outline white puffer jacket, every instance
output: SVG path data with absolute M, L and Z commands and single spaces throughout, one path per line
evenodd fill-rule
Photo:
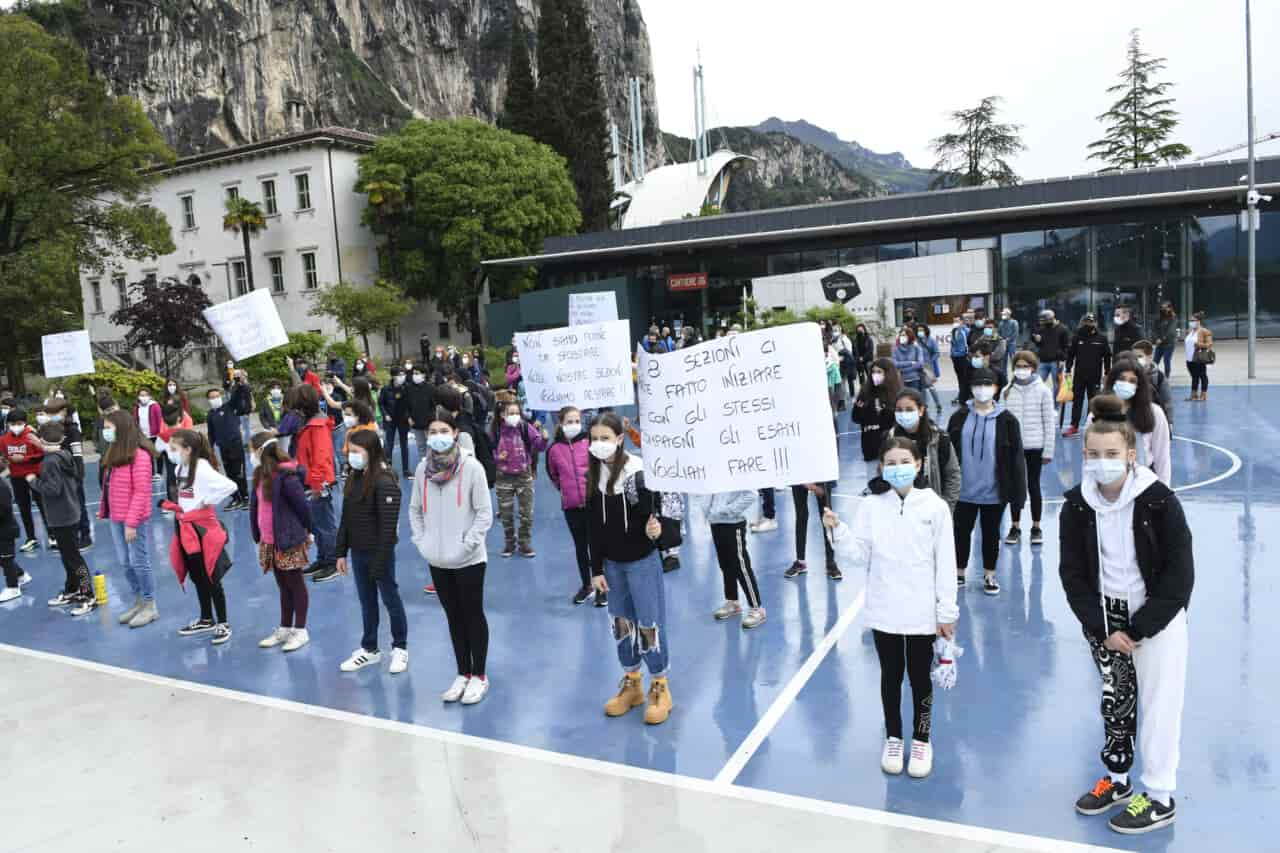
M 1049 386 L 1042 380 L 1034 379 L 1025 386 L 1013 380 L 1006 390 L 1004 398 L 1004 407 L 1018 419 L 1024 449 L 1029 450 L 1040 448 L 1042 459 L 1053 459 L 1056 436 L 1056 421 L 1053 396 Z

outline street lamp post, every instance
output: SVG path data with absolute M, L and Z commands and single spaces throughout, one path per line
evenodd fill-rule
M 1248 379 L 1256 379 L 1257 307 L 1256 300 L 1256 226 L 1258 218 L 1258 196 L 1255 186 L 1255 130 L 1253 97 L 1250 0 L 1245 0 L 1246 58 L 1247 103 L 1248 119 L 1247 217 L 1248 275 L 1247 282 L 1248 304 Z

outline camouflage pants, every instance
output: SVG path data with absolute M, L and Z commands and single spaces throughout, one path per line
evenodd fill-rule
M 505 536 L 505 540 L 508 550 L 517 542 L 515 511 L 518 500 L 520 515 L 518 538 L 518 544 L 521 549 L 531 549 L 532 519 L 534 498 L 534 482 L 532 474 L 526 471 L 520 474 L 511 474 L 499 473 L 496 485 L 499 513 Z

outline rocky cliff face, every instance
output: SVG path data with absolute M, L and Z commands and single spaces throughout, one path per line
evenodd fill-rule
M 72 31 L 87 50 L 92 68 L 110 81 L 115 93 L 137 98 L 169 142 L 181 155 L 213 150 L 319 126 L 338 125 L 376 133 L 393 130 L 410 117 L 443 118 L 473 116 L 492 121 L 499 112 L 504 94 L 512 15 L 520 16 L 528 33 L 536 32 L 537 0 L 85 0 L 85 12 Z M 606 89 L 615 116 L 625 137 L 627 77 L 639 76 L 644 84 L 646 133 L 656 144 L 659 125 L 647 31 L 636 0 L 588 0 Z

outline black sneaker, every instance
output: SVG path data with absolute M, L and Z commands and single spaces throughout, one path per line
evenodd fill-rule
M 664 573 L 668 573 L 679 569 L 681 565 L 679 558 L 673 555 L 662 559 L 662 568 Z
M 1172 797 L 1167 807 L 1151 799 L 1145 794 L 1140 794 L 1132 799 L 1126 809 L 1108 820 L 1111 830 L 1124 834 L 1133 835 L 1148 833 L 1174 824 L 1176 804 Z
M 1030 533 L 1030 545 L 1034 547 L 1041 546 L 1043 545 L 1043 534 L 1041 529 L 1037 526 L 1032 526 Z
M 834 564 L 832 564 L 827 567 L 827 575 L 830 580 L 839 581 L 843 580 L 843 576 L 842 572 L 838 566 Z
M 303 570 L 304 575 L 312 575 L 324 568 L 324 564 L 318 560 Z
M 1133 789 L 1130 783 L 1114 783 L 1109 776 L 1103 776 L 1092 789 L 1077 800 L 1075 807 L 1078 813 L 1091 816 L 1104 813 L 1117 806 L 1128 803 L 1133 798 Z
M 1021 532 L 1019 527 L 1011 527 L 1004 540 L 1004 545 L 1016 546 L 1020 544 L 1021 538 Z
M 983 591 L 986 595 L 995 596 L 1000 593 L 1000 587 L 994 575 L 986 575 L 984 578 Z
M 592 596 L 593 591 L 591 586 L 584 586 L 575 594 L 571 602 L 576 606 L 580 605 L 587 601 Z
M 215 628 L 215 623 L 211 620 L 197 620 L 178 630 L 179 635 L 184 637 L 213 632 Z
M 599 608 L 604 608 L 608 606 L 608 598 L 607 593 L 596 593 L 594 605 Z
M 962 588 L 966 586 L 966 576 L 961 573 L 957 573 L 957 584 L 958 588 Z
M 313 574 L 312 581 L 317 584 L 337 580 L 339 576 L 336 565 L 325 565 L 325 566 Z
M 797 560 L 784 572 L 784 577 L 789 578 L 793 578 L 807 573 L 807 566 L 803 561 Z

